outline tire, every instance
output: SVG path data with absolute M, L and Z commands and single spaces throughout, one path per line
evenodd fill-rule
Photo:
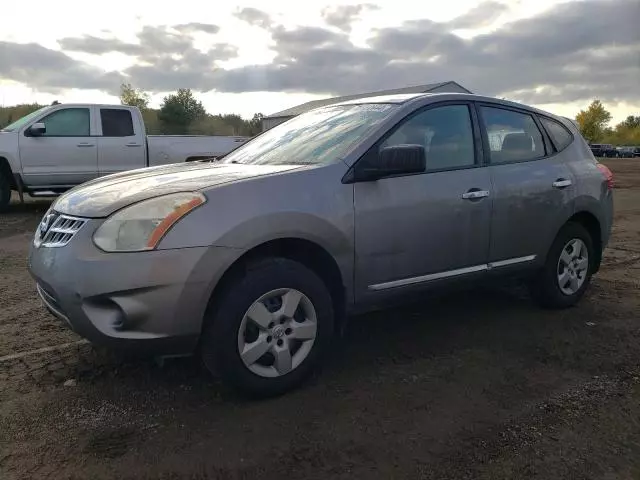
M 312 271 L 300 263 L 284 258 L 265 258 L 250 265 L 241 275 L 237 275 L 228 283 L 206 315 L 201 341 L 201 353 L 204 364 L 213 374 L 218 373 L 226 384 L 251 397 L 265 398 L 282 394 L 297 387 L 319 367 L 332 339 L 334 327 L 334 315 L 332 298 L 324 282 Z M 285 312 L 285 299 L 290 291 L 292 298 L 302 293 L 295 314 L 279 320 L 279 312 Z M 249 366 L 240 354 L 241 349 L 247 353 L 250 345 L 270 348 Z M 301 325 L 307 329 L 299 337 L 311 337 L 313 312 L 315 315 L 315 336 L 313 340 L 296 340 Z M 259 326 L 251 317 L 260 319 L 263 325 Z M 290 352 L 290 359 L 287 365 L 285 350 Z M 249 316 L 250 308 L 257 312 Z M 249 355 L 245 355 L 247 362 L 251 363 Z M 265 321 L 265 311 L 270 315 Z M 278 359 L 286 359 L 279 364 Z M 259 300 L 266 295 L 270 295 L 265 299 Z M 287 322 L 279 326 L 280 321 Z
M 587 230 L 579 223 L 569 222 L 561 229 L 548 252 L 545 264 L 530 284 L 532 297 L 543 307 L 557 309 L 567 308 L 577 303 L 583 295 L 589 285 L 594 266 L 595 254 L 592 237 Z M 569 269 L 564 267 L 565 263 L 561 258 L 572 258 L 574 247 L 581 245 L 576 240 L 582 244 L 581 252 L 586 252 L 586 266 L 583 275 L 580 275 L 580 268 L 585 265 L 584 253 L 576 259 L 576 264 Z M 564 272 L 567 276 L 562 277 L 564 281 L 560 282 L 560 276 Z M 573 275 L 577 280 L 572 285 Z M 576 285 L 580 287 L 575 289 Z M 564 283 L 564 287 L 560 283 Z
M 0 212 L 3 212 L 7 210 L 10 202 L 11 196 L 11 189 L 10 185 L 9 180 L 4 173 L 0 170 Z

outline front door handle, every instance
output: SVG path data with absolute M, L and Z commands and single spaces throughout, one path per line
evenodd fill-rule
M 82 143 L 77 144 L 78 147 L 92 147 L 96 145 L 92 144 L 89 143 L 84 142 Z
M 129 143 L 125 145 L 128 147 L 139 147 L 142 145 L 138 143 Z
M 472 189 L 462 194 L 462 199 L 469 200 L 474 200 L 484 198 L 489 196 L 490 192 L 486 190 L 474 189 Z
M 557 180 L 551 185 L 555 188 L 559 188 L 560 189 L 565 188 L 571 185 L 572 185 L 572 181 L 567 179 L 562 179 L 562 178 Z

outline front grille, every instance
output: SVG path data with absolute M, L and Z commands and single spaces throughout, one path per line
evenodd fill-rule
M 57 213 L 52 211 L 47 213 L 43 218 L 36 232 L 35 239 L 35 243 L 37 247 L 43 246 L 46 247 L 62 247 L 68 244 L 75 234 L 86 224 L 87 220 Z

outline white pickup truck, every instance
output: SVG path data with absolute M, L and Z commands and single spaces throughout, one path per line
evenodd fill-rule
M 22 201 L 24 192 L 34 196 L 54 196 L 77 185 L 100 176 L 134 169 L 222 156 L 246 141 L 249 137 L 231 136 L 147 136 L 141 112 L 135 107 L 116 105 L 78 104 L 58 104 L 45 107 L 25 116 L 0 131 L 0 212 L 8 206 L 12 190 L 17 191 Z

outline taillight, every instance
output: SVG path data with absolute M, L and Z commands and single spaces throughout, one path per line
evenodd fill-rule
M 613 175 L 610 169 L 605 165 L 601 163 L 597 163 L 597 168 L 599 169 L 606 179 L 608 189 L 613 189 L 614 187 Z

